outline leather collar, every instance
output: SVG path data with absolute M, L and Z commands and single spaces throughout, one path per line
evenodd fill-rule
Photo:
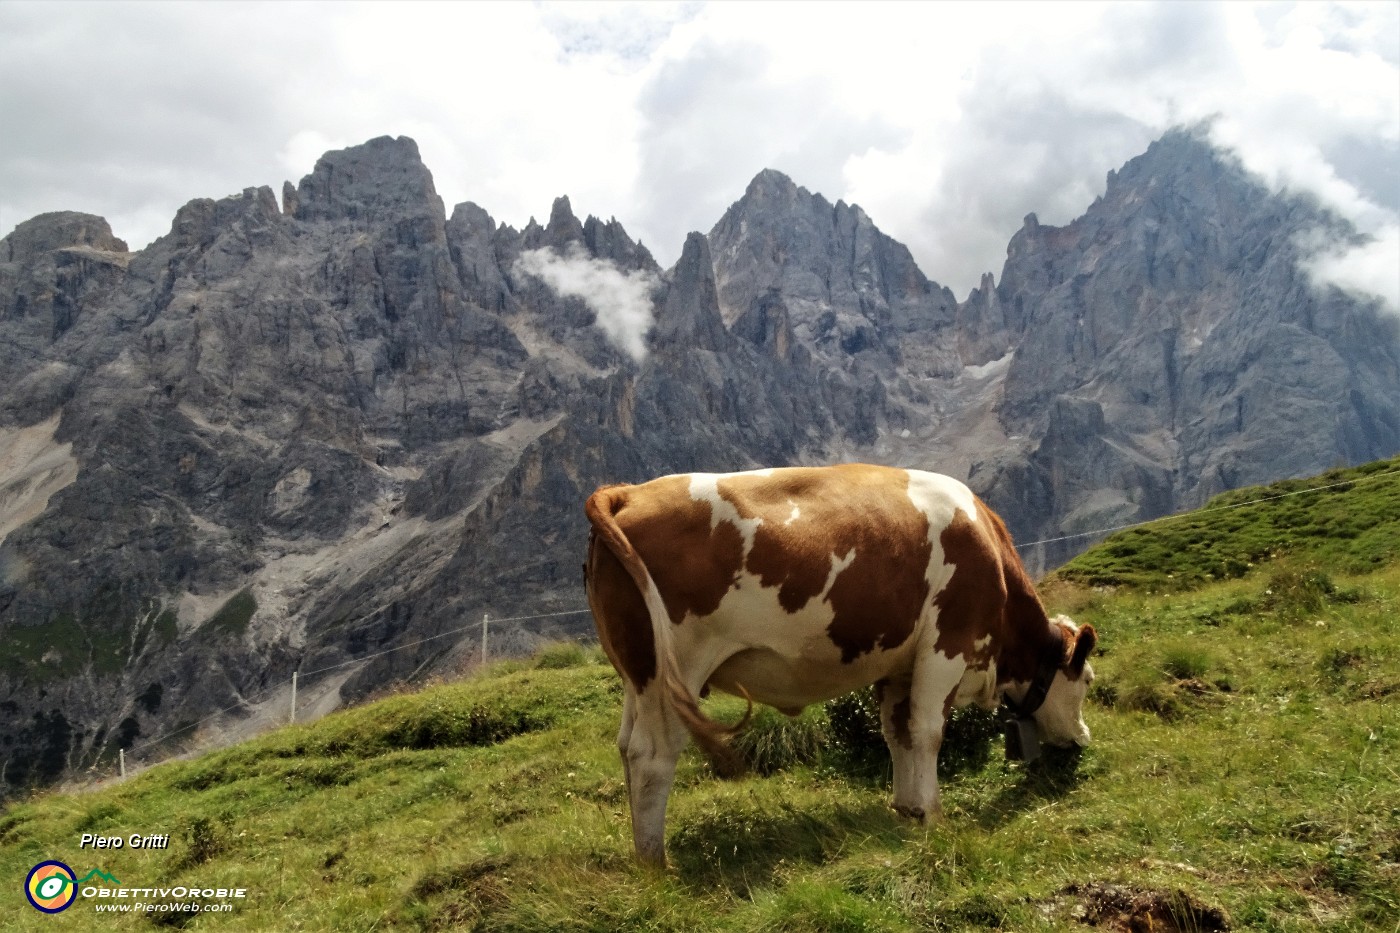
M 1043 705 L 1056 673 L 1059 669 L 1060 656 L 1058 655 L 1043 657 L 1030 686 L 1023 699 L 1019 703 L 1014 700 L 1004 692 L 1002 698 L 1003 704 L 1016 719 L 1029 719 Z

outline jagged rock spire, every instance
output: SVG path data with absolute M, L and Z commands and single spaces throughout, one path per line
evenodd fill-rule
M 708 241 L 702 233 L 692 232 L 687 237 L 680 259 L 672 271 L 670 287 L 657 319 L 654 342 L 658 347 L 683 344 L 695 348 L 716 351 L 724 350 L 733 340 L 726 330 L 720 314 L 712 260 Z

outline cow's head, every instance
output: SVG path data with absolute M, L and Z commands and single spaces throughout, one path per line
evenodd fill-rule
M 1090 732 L 1082 718 L 1082 706 L 1095 676 L 1087 658 L 1097 643 L 1096 631 L 1089 625 L 1080 627 L 1061 614 L 1050 622 L 1063 635 L 1062 661 L 1055 672 L 1044 701 L 1033 714 L 1042 740 L 1048 744 L 1064 747 L 1073 745 L 1086 746 L 1090 740 Z
M 1004 704 L 1011 717 L 1008 721 L 1008 756 L 1030 761 L 1038 755 L 1036 748 L 1041 742 L 1062 747 L 1088 745 L 1091 735 L 1082 718 L 1082 705 L 1095 675 L 1086 660 L 1098 641 L 1092 626 L 1079 627 L 1063 615 L 1051 620 L 1055 649 L 1040 659 L 1034 678 L 1027 684 L 1013 684 L 1003 696 Z

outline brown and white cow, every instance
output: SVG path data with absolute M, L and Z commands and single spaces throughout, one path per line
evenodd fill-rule
M 625 682 L 625 700 L 618 742 L 628 787 L 636 852 L 646 863 L 665 864 L 663 819 L 679 755 L 690 735 L 720 764 L 728 760 L 725 740 L 733 730 L 705 717 L 695 698 L 711 687 L 792 713 L 873 683 L 879 688 L 883 733 L 893 755 L 893 808 L 917 820 L 941 816 L 935 763 L 950 708 L 973 701 L 992 709 L 1004 698 L 1023 705 L 1045 740 L 1056 745 L 1087 744 L 1090 736 L 1080 711 L 1093 672 L 1085 661 L 1097 641 L 1093 628 L 1048 618 L 999 518 L 961 483 L 939 474 L 867 465 L 666 476 L 644 484 L 603 486 L 585 504 L 592 527 L 586 572 L 588 597 L 603 648 Z

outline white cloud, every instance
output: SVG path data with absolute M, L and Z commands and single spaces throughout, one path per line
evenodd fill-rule
M 516 274 L 527 274 L 540 279 L 561 296 L 581 298 L 595 314 L 597 325 L 615 346 L 640 363 L 647 355 L 646 338 L 654 323 L 652 293 L 661 282 L 655 274 L 642 270 L 623 272 L 609 261 L 592 257 L 577 243 L 570 243 L 566 254 L 561 256 L 550 247 L 522 252 L 514 266 Z
M 601 58 L 613 70 L 620 73 L 632 73 L 643 67 L 678 24 L 688 21 L 700 12 L 702 4 L 697 2 L 665 3 L 654 0 L 643 2 L 591 2 L 587 0 L 573 0 L 573 2 L 548 4 L 540 8 L 542 24 L 555 39 L 564 58 Z
M 1322 3 L 1276 8 L 1239 4 L 1130 4 L 1061 6 L 1042 4 L 1037 11 L 990 6 L 1023 23 L 1023 29 L 993 31 L 961 78 L 958 114 L 951 120 L 919 127 L 910 145 L 901 150 L 871 152 L 846 162 L 848 190 L 889 233 L 907 241 L 930 275 L 960 290 L 975 283 L 975 271 L 999 269 L 1006 241 L 1026 212 L 1036 211 L 1043 223 L 1066 224 L 1103 191 L 1105 172 L 1125 162 L 1171 126 L 1209 121 L 1214 142 L 1234 152 L 1276 191 L 1307 192 L 1365 232 L 1375 232 L 1396 221 L 1393 162 L 1398 150 L 1385 142 L 1400 134 L 1400 70 L 1385 41 L 1398 29 L 1395 12 L 1377 3 L 1343 11 Z M 1342 159 L 1335 154 L 1356 151 L 1358 141 L 1368 147 L 1364 158 Z M 929 183 L 910 186 L 921 167 Z
M 1335 286 L 1363 297 L 1380 297 L 1389 311 L 1400 314 L 1400 226 L 1392 224 L 1379 231 L 1363 245 L 1348 248 L 1335 245 L 1318 247 L 1310 259 L 1305 262 L 1304 268 L 1315 281 Z

